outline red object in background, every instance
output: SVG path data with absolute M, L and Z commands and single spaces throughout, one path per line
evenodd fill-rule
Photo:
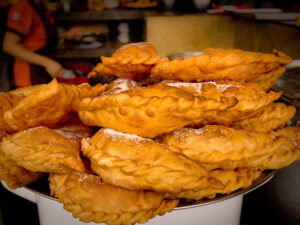
M 94 66 L 90 63 L 77 63 L 71 62 L 73 63 L 64 63 L 64 67 L 70 69 L 74 71 L 80 71 L 83 75 L 87 75 L 91 70 L 93 67 Z
M 58 78 L 58 81 L 61 83 L 72 84 L 79 85 L 85 83 L 89 83 L 89 79 L 86 77 L 81 77 L 77 76 L 74 78 Z

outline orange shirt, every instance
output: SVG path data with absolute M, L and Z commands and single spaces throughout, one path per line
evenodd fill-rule
M 42 48 L 46 45 L 47 39 L 45 28 L 40 16 L 34 8 L 30 2 L 30 0 L 21 0 L 12 6 L 9 11 L 6 25 L 8 31 L 14 32 L 22 37 L 21 44 L 26 48 L 32 51 L 36 51 Z M 19 87 L 31 85 L 30 74 L 30 64 L 16 58 L 13 69 L 14 77 L 14 81 L 15 85 Z

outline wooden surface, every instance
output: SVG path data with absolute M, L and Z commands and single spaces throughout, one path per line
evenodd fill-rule
M 300 29 L 273 23 L 259 22 L 241 18 L 236 18 L 228 16 L 223 16 L 202 14 L 200 15 L 193 15 L 161 17 L 146 17 L 146 40 L 155 45 L 161 55 L 167 56 L 175 53 L 179 53 L 189 51 L 203 51 L 205 47 L 224 48 L 237 48 L 250 51 L 254 51 L 270 53 L 275 48 L 286 53 L 294 59 L 300 59 Z

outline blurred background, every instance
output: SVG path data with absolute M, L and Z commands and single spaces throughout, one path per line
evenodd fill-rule
M 65 79 L 64 82 L 79 83 L 85 80 L 88 73 L 100 60 L 100 56 L 110 56 L 117 49 L 125 44 L 144 41 L 152 43 L 156 48 L 161 56 L 172 56 L 190 51 L 202 52 L 206 47 L 223 48 L 237 48 L 249 51 L 271 53 L 274 48 L 279 50 L 292 57 L 293 62 L 273 89 L 278 90 L 283 90 L 284 94 L 281 100 L 294 105 L 300 111 L 300 0 L 244 0 L 149 0 L 43 0 L 42 4 L 51 15 L 54 20 L 58 33 L 63 33 L 74 27 L 81 27 L 81 33 L 80 38 L 72 39 L 59 39 L 56 45 L 43 51 L 44 55 L 58 62 L 67 70 L 72 72 L 77 79 Z M 300 185 L 299 181 L 300 163 L 296 162 L 291 166 L 282 170 L 275 175 L 271 182 L 245 196 L 241 218 L 241 225 L 273 224 L 300 224 Z M 0 194 L 0 225 L 23 224 L 39 224 L 37 210 L 35 205 L 8 192 L 1 187 Z M 14 58 L 0 49 L 0 91 L 8 91 L 15 87 L 13 80 L 13 70 Z M 9 8 L 19 0 L 0 0 L 0 41 L 2 47 L 6 30 L 6 25 Z M 102 76 L 90 81 L 92 83 L 107 83 L 112 79 Z M 291 124 L 295 124 L 300 118 L 298 112 Z

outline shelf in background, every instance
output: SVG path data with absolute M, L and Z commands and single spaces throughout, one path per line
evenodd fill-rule
M 142 19 L 148 16 L 172 15 L 178 15 L 183 13 L 158 11 L 156 10 L 149 10 L 127 9 L 106 9 L 108 10 L 98 11 L 72 11 L 68 13 L 66 13 L 61 11 L 53 12 L 53 16 L 54 16 L 56 21 L 64 22 L 75 21 L 82 21 L 80 22 L 89 21 L 96 21 L 119 20 L 125 20 Z
M 93 59 L 98 58 L 101 56 L 110 56 L 119 48 L 124 44 L 117 42 L 106 42 L 102 47 L 90 49 L 78 49 L 62 45 L 58 46 L 55 50 L 51 51 L 49 51 L 46 55 L 53 58 L 60 59 Z

